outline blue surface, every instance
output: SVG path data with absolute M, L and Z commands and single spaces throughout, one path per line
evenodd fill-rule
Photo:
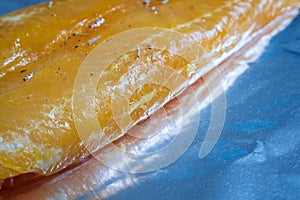
M 36 4 L 42 2 L 47 2 L 44 0 L 1 0 L 0 3 L 0 15 L 7 14 L 5 13 L 11 12 L 13 11 L 27 6 Z
M 294 199 L 300 199 L 300 85 L 300 17 L 298 17 L 287 29 L 273 38 L 271 43 L 262 57 L 254 63 L 250 64 L 250 68 L 243 74 L 227 92 L 227 113 L 225 126 L 220 139 L 212 152 L 206 158 L 199 160 L 198 155 L 203 135 L 207 129 L 210 117 L 210 107 L 201 112 L 201 123 L 197 137 L 189 150 L 178 160 L 167 168 L 152 173 L 137 175 L 141 177 L 139 184 L 130 187 L 109 198 L 113 200 L 122 199 L 141 199 L 145 200 L 160 199 Z M 34 3 L 39 1 L 13 1 L 0 3 L 0 14 L 16 9 L 30 3 Z M 87 193 L 82 199 L 87 199 L 93 193 Z

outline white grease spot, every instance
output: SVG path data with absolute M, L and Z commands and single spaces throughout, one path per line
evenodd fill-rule
M 27 17 L 32 15 L 37 12 L 34 11 L 32 11 L 28 13 L 23 13 L 16 15 L 12 16 L 8 16 L 4 17 L 0 20 L 0 25 L 2 25 L 7 22 L 10 23 L 14 23 L 22 19 L 23 17 Z
M 206 13 L 202 16 L 205 18 L 207 18 L 212 17 L 212 13 Z

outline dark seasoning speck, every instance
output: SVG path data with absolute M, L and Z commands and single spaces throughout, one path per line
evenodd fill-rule
M 31 79 L 33 76 L 35 72 L 33 71 L 30 72 L 30 73 L 26 75 L 23 79 L 23 81 L 27 81 Z
M 91 28 L 100 27 L 105 21 L 106 20 L 102 17 L 100 17 L 97 21 L 90 25 L 89 24 L 89 28 Z

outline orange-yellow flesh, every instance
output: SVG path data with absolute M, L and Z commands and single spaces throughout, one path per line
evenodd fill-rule
M 53 173 L 81 160 L 87 153 L 78 136 L 74 123 L 72 112 L 72 91 L 77 71 L 85 57 L 92 51 L 95 46 L 113 35 L 129 29 L 144 27 L 156 27 L 171 28 L 192 37 L 201 45 L 211 58 L 216 60 L 228 57 L 233 51 L 237 51 L 253 35 L 282 15 L 291 17 L 299 4 L 299 0 L 280 0 L 275 2 L 260 0 L 225 0 L 221 1 L 203 0 L 188 0 L 184 1 L 172 0 L 165 4 L 158 1 L 146 5 L 141 1 L 114 0 L 110 1 L 76 0 L 56 0 L 52 7 L 48 8 L 46 3 L 30 7 L 4 16 L 0 18 L 0 105 L 1 109 L 0 122 L 0 179 L 31 172 L 46 175 Z M 118 138 L 123 133 L 118 127 L 112 117 L 110 102 L 110 87 L 103 87 L 108 85 L 115 86 L 119 80 L 130 68 L 140 64 L 146 64 L 145 57 L 151 53 L 146 50 L 138 60 L 132 51 L 128 56 L 126 60 L 118 59 L 111 66 L 99 84 L 96 97 L 98 119 L 105 132 L 104 140 L 108 142 Z M 137 104 L 131 115 L 135 122 L 139 121 L 141 116 L 153 105 L 158 102 L 162 104 L 171 91 L 163 87 L 154 84 L 144 86 L 134 93 L 130 100 L 131 104 Z M 185 77 L 189 79 L 188 63 L 182 58 L 157 50 L 156 59 L 149 67 L 153 65 L 167 65 L 171 66 Z M 106 21 L 98 27 L 90 28 L 88 27 L 102 16 Z M 89 41 L 99 35 L 102 37 L 92 45 L 88 45 Z M 22 79 L 33 71 L 33 77 L 26 81 Z M 141 102 L 144 96 L 152 94 L 151 99 Z M 115 70 L 114 65 L 119 63 L 120 70 Z M 152 5 L 156 7 L 157 12 L 151 10 Z M 128 128 L 134 125 L 128 123 Z

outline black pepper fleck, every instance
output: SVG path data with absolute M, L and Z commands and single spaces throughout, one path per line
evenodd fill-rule
M 27 81 L 31 79 L 33 76 L 35 72 L 33 71 L 30 72 L 30 73 L 26 75 L 23 79 L 23 81 Z
M 75 46 L 76 50 L 79 46 L 77 45 Z
M 21 70 L 20 73 L 23 73 L 27 71 L 28 70 L 23 69 L 25 70 Z

